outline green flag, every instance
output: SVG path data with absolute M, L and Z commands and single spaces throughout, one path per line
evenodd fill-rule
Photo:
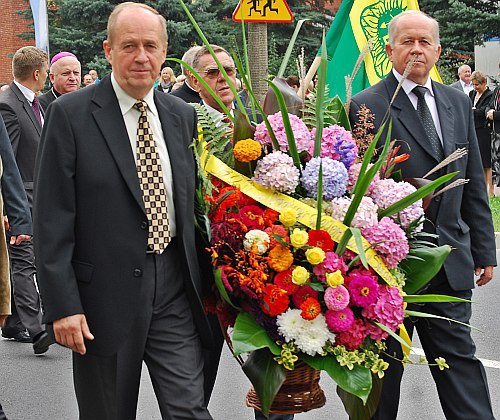
M 345 76 L 352 74 L 358 58 L 370 39 L 373 43 L 372 49 L 365 57 L 352 83 L 352 95 L 382 80 L 393 69 L 385 51 L 385 45 L 388 40 L 388 24 L 393 17 L 406 10 L 419 10 L 417 0 L 343 0 L 326 38 L 327 51 L 328 55 L 327 80 L 331 97 L 337 95 L 345 102 L 346 96 L 346 87 Z M 434 67 L 430 76 L 435 80 L 442 81 Z

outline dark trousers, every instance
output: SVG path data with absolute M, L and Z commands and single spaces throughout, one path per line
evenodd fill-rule
M 12 313 L 6 320 L 5 329 L 15 329 L 22 330 L 27 329 L 31 337 L 35 337 L 43 331 L 41 306 L 39 294 L 35 282 L 35 261 L 32 240 L 16 245 L 9 245 L 9 254 L 11 269 L 11 277 L 13 298 Z
M 405 321 L 405 325 L 411 338 L 416 327 L 428 363 L 435 363 L 435 358 L 441 357 L 445 358 L 449 368 L 442 371 L 437 367 L 430 367 L 431 373 L 435 382 L 443 411 L 447 419 L 488 420 L 494 419 L 484 366 L 475 356 L 475 345 L 470 334 L 470 328 L 449 321 L 427 318 L 410 318 Z M 395 362 L 388 358 L 390 366 L 384 378 L 382 394 L 378 409 L 373 419 L 378 420 L 387 420 L 396 419 L 399 405 L 401 379 L 403 374 L 403 367 L 401 363 Z M 416 305 L 409 305 L 409 309 L 417 311 L 430 313 L 468 323 L 471 317 L 471 303 L 427 303 Z M 434 281 L 425 293 L 445 294 L 466 299 L 472 298 L 472 291 L 453 291 L 446 281 Z M 402 358 L 401 345 L 391 338 L 388 342 L 388 354 L 395 354 L 400 359 Z
M 0 420 L 7 420 L 7 418 L 4 412 L 1 403 L 0 405 Z
M 148 254 L 143 280 L 145 284 L 141 294 L 138 298 L 142 304 L 129 335 L 123 338 L 124 342 L 118 353 L 109 357 L 73 354 L 74 382 L 81 420 L 127 420 L 136 418 L 137 402 L 143 360 L 148 368 L 161 413 L 163 419 L 175 420 L 188 419 L 208 420 L 212 419 L 203 401 L 203 359 L 200 340 L 196 331 L 189 305 L 184 289 L 182 260 L 178 255 L 175 239 L 161 255 Z

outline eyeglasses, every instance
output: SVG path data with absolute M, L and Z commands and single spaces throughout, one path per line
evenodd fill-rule
M 217 67 L 212 67 L 214 68 L 209 68 L 202 71 L 207 77 L 207 78 L 212 79 L 218 78 L 220 73 L 220 69 Z M 236 68 L 232 66 L 224 66 L 224 69 L 228 76 L 234 76 L 236 72 Z

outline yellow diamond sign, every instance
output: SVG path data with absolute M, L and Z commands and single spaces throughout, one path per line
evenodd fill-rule
M 241 0 L 233 13 L 232 19 L 236 22 L 243 20 L 246 22 L 293 22 L 293 16 L 287 3 L 286 0 Z

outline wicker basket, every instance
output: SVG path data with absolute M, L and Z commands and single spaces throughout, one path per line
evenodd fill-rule
M 323 391 L 319 385 L 320 372 L 312 368 L 304 362 L 300 361 L 295 365 L 295 369 L 291 371 L 287 371 L 286 379 L 276 396 L 271 406 L 270 413 L 293 414 L 310 411 L 310 410 L 322 407 L 325 403 L 326 399 Z M 247 406 L 251 407 L 257 410 L 261 411 L 261 405 L 253 386 L 247 394 L 246 401 Z

